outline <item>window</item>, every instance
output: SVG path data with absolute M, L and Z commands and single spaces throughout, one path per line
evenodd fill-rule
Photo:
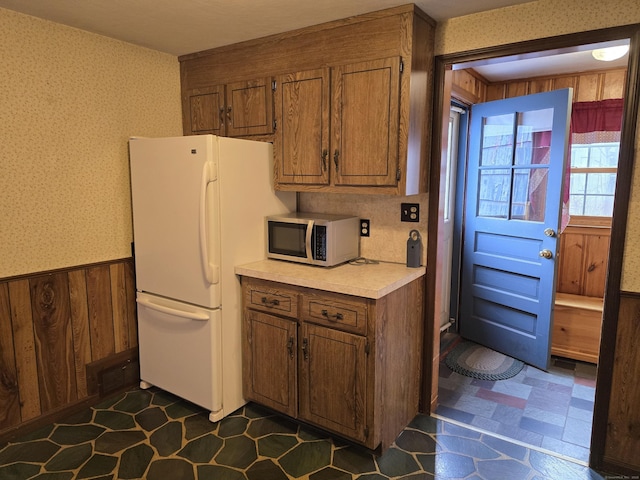
M 619 142 L 602 142 L 604 143 L 580 144 L 572 144 L 571 149 L 570 192 L 570 216 L 612 217 L 616 182 L 619 148 Z
M 571 139 L 569 185 L 565 185 L 563 212 L 563 229 L 566 225 L 565 218 L 572 224 L 597 227 L 610 225 L 613 210 L 617 171 L 623 106 L 623 99 L 607 99 L 593 102 L 573 102 L 571 121 Z M 568 200 L 568 213 L 565 208 Z

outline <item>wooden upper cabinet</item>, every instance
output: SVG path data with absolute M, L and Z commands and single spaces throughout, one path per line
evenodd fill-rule
M 252 135 L 254 139 L 275 143 L 274 187 L 279 190 L 307 192 L 329 192 L 398 195 L 405 196 L 427 192 L 429 183 L 435 21 L 412 4 L 401 6 L 181 56 L 180 61 L 183 114 L 189 121 L 185 120 L 184 134 L 206 131 L 192 129 L 189 92 L 215 85 L 225 85 L 224 113 L 225 135 L 234 136 Z M 212 107 L 193 125 L 215 123 Z M 275 93 L 270 89 L 271 79 L 277 79 Z
M 193 90 L 188 93 L 189 112 L 189 116 L 185 118 L 185 133 L 188 132 L 192 134 L 204 134 L 225 135 L 223 114 L 224 110 L 224 85 L 217 85 L 212 87 Z
M 270 77 L 261 79 L 226 84 L 226 112 L 225 110 L 227 136 L 233 137 L 237 136 L 258 135 L 269 134 L 273 132 L 273 100 L 272 79 Z
M 329 147 L 329 70 L 325 68 L 277 76 L 274 95 L 276 128 L 274 140 L 275 179 L 277 184 L 304 184 L 327 185 L 329 181 L 328 151 Z
M 265 135 L 273 132 L 273 95 L 271 78 L 259 79 L 190 90 L 186 94 L 189 111 L 189 116 L 184 115 L 183 128 L 185 134 L 210 134 L 234 137 L 254 135 Z
M 335 67 L 332 72 L 332 124 L 331 153 L 335 174 L 334 185 L 393 186 L 397 185 L 399 173 L 398 158 L 400 80 L 400 57 L 391 58 Z

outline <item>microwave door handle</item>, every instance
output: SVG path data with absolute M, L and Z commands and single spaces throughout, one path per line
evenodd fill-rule
M 314 222 L 313 220 L 309 220 L 307 225 L 306 238 L 306 254 L 307 258 L 309 261 L 313 261 L 312 250 L 311 245 L 311 241 L 313 233 Z

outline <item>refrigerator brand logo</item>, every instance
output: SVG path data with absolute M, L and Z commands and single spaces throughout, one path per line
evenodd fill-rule
M 197 150 L 195 149 L 191 149 L 191 154 L 197 154 Z

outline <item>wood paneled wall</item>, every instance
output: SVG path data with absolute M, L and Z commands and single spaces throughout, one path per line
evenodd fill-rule
M 574 89 L 574 101 L 593 101 L 623 97 L 626 74 L 626 68 L 619 68 L 590 72 L 540 77 L 502 82 L 490 82 L 471 69 L 454 71 L 452 93 L 454 97 L 468 104 L 472 104 L 530 94 L 545 92 L 570 87 Z
M 137 346 L 134 270 L 132 258 L 115 261 L 0 280 L 0 434 L 43 415 L 62 409 L 89 397 L 87 385 L 86 368 L 88 364 Z
M 594 297 L 604 298 L 610 239 L 610 228 L 601 228 L 568 226 L 560 236 L 560 248 L 557 287 L 557 292 Z
M 626 68 L 614 69 L 544 77 L 540 77 L 487 84 L 485 101 L 496 100 L 572 87 L 574 89 L 573 102 L 593 101 L 616 98 L 623 98 L 626 73 Z
M 604 460 L 609 463 L 617 465 L 636 473 L 640 472 L 640 461 L 638 457 L 640 450 L 640 396 L 640 355 L 638 355 L 638 340 L 640 336 L 640 294 L 634 293 L 621 292 L 620 303 L 617 326 L 615 353 L 611 383 L 611 392 L 607 424 L 607 434 L 605 442 Z

